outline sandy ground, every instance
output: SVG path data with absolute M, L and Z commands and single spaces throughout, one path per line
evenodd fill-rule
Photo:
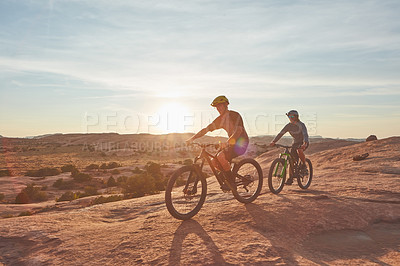
M 270 194 L 265 180 L 262 195 L 253 203 L 245 205 L 236 201 L 231 194 L 221 192 L 213 178 L 208 179 L 209 191 L 204 207 L 192 220 L 182 222 L 171 217 L 166 209 L 163 194 L 99 205 L 84 207 L 76 202 L 64 203 L 57 208 L 30 216 L 0 219 L 0 262 L 6 265 L 132 265 L 140 264 L 195 265 L 211 264 L 222 265 L 400 265 L 400 137 L 381 140 L 312 153 L 309 157 L 313 162 L 315 169 L 313 182 L 308 190 L 302 190 L 295 184 L 285 187 L 279 195 Z M 266 178 L 271 160 L 275 158 L 280 150 L 276 149 L 258 157 Z M 352 156 L 370 152 L 368 159 L 353 163 Z

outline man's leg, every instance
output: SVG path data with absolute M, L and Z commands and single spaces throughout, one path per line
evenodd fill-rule
M 304 152 L 304 150 L 302 149 L 297 149 L 297 153 L 298 153 L 300 159 L 303 163 L 304 165 L 306 162 L 306 158 Z
M 223 168 L 222 170 L 225 171 L 230 171 L 231 169 L 230 164 L 227 159 L 224 152 L 220 152 L 217 156 L 217 158 Z

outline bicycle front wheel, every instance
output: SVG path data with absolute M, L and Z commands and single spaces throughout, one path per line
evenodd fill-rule
M 249 203 L 253 201 L 257 198 L 261 191 L 263 183 L 263 177 L 262 170 L 259 164 L 253 159 L 248 158 L 242 160 L 236 164 L 232 172 L 234 177 L 235 177 L 236 189 L 232 190 L 234 197 L 240 202 L 245 203 Z
M 286 178 L 286 173 L 285 160 L 281 158 L 276 158 L 272 163 L 269 171 L 268 180 L 268 184 L 269 188 L 272 193 L 276 194 L 280 193 L 284 186 L 284 185 Z
M 299 187 L 303 189 L 307 189 L 310 185 L 312 180 L 313 173 L 313 169 L 311 161 L 308 159 L 306 159 L 306 164 L 307 168 L 306 172 L 305 170 L 298 171 L 300 172 L 297 178 L 297 180 Z
M 194 165 L 189 165 L 181 168 L 174 172 L 168 182 L 165 193 L 165 200 L 168 211 L 174 217 L 181 220 L 186 220 L 191 218 L 198 213 L 204 203 L 207 192 L 207 184 L 205 178 L 197 173 Z

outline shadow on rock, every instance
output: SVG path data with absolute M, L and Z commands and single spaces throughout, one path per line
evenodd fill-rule
M 188 236 L 194 234 L 196 238 L 192 243 L 189 243 L 190 249 L 187 254 L 193 258 L 204 257 L 198 261 L 185 262 L 182 264 L 202 264 L 229 265 L 224 259 L 221 254 L 220 251 L 212 239 L 198 222 L 194 220 L 188 220 L 182 222 L 175 232 L 170 251 L 169 260 L 169 265 L 180 265 L 182 257 L 186 253 L 183 253 L 183 243 Z M 203 250 L 205 246 L 207 250 L 203 256 L 194 256 L 190 253 L 203 252 L 199 250 Z M 199 243 L 199 239 L 202 241 L 202 243 Z M 191 239 L 186 239 L 188 241 L 193 240 Z

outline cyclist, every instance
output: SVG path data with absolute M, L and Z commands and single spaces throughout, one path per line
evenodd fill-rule
M 309 142 L 307 129 L 304 123 L 299 120 L 299 113 L 295 110 L 291 110 L 286 114 L 290 121 L 273 140 L 270 144 L 270 146 L 274 146 L 277 141 L 287 132 L 293 137 L 293 140 L 291 152 L 296 161 L 299 157 L 301 161 L 300 169 L 303 173 L 307 174 L 306 159 L 304 152 L 309 146 Z M 293 181 L 293 176 L 290 177 L 285 184 L 291 185 Z
M 194 140 L 203 136 L 207 133 L 222 128 L 227 132 L 229 138 L 226 143 L 221 143 L 222 151 L 218 153 L 216 157 L 222 167 L 221 170 L 215 158 L 212 160 L 213 166 L 219 170 L 224 172 L 231 184 L 234 185 L 230 163 L 232 159 L 245 153 L 246 150 L 249 143 L 249 139 L 245 129 L 241 115 L 237 112 L 228 109 L 229 101 L 225 96 L 218 96 L 212 101 L 211 105 L 217 109 L 220 115 L 209 125 L 187 140 L 186 143 L 189 144 Z

